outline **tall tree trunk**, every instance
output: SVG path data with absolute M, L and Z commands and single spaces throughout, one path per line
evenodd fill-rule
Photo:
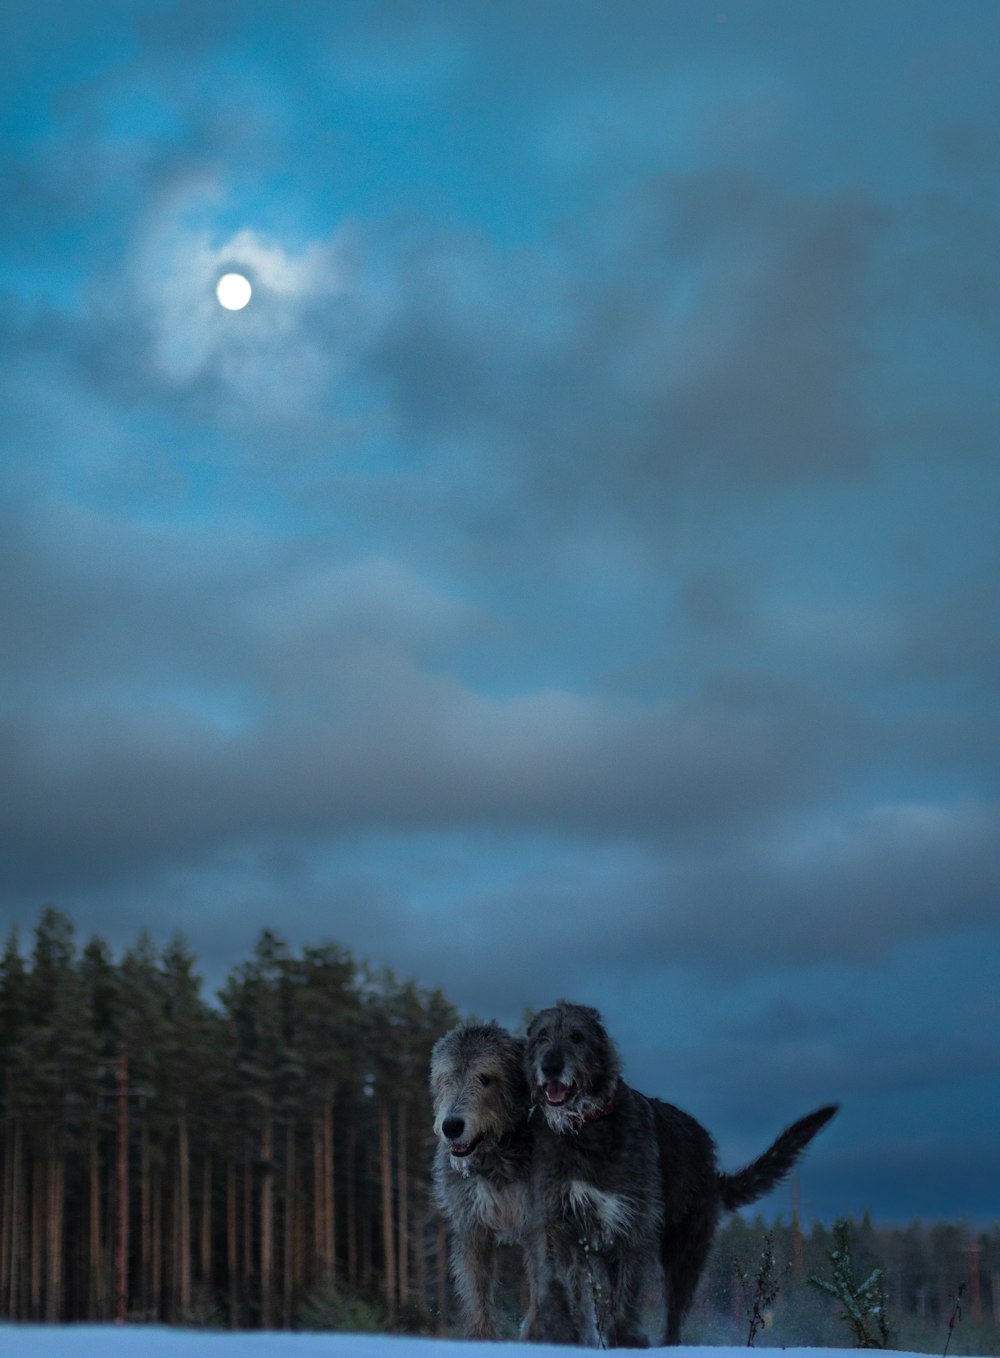
M 430 1249 L 428 1231 L 431 1215 L 427 1190 L 425 1183 L 418 1183 L 414 1193 L 418 1224 L 416 1231 L 416 1237 L 412 1242 L 413 1273 L 413 1294 L 418 1299 L 422 1312 L 427 1309 L 429 1302 L 428 1254 Z
M 164 1219 L 163 1196 L 163 1173 L 158 1169 L 153 1171 L 151 1178 L 151 1187 L 150 1276 L 150 1293 L 151 1319 L 157 1321 L 162 1319 L 163 1246 Z
M 178 1121 L 178 1161 L 176 1214 L 177 1220 L 176 1292 L 181 1319 L 188 1319 L 191 1307 L 191 1231 L 190 1208 L 190 1157 L 188 1124 L 186 1110 L 180 1114 Z
M 378 1104 L 381 1205 L 382 1244 L 386 1304 L 390 1320 L 395 1319 L 398 1293 L 393 1221 L 393 1200 L 390 1109 L 387 1098 L 381 1096 Z
M 124 1324 L 128 1308 L 129 1236 L 129 1178 L 128 1145 L 129 1140 L 127 1080 L 128 1076 L 126 1047 L 122 1044 L 119 1055 L 118 1080 L 118 1216 L 116 1273 L 117 1317 L 118 1324 Z
M 12 1320 L 20 1319 L 22 1315 L 21 1305 L 20 1268 L 23 1251 L 23 1236 L 24 1232 L 22 1192 L 23 1175 L 22 1162 L 23 1157 L 21 1120 L 15 1118 L 11 1168 L 12 1184 L 10 1204 L 10 1229 L 11 1241 L 9 1263 L 8 1313 Z
M 348 1119 L 346 1152 L 347 1162 L 346 1191 L 346 1206 L 347 1264 L 348 1282 L 352 1289 L 357 1290 L 359 1280 L 358 1261 L 358 1227 L 357 1194 L 358 1169 L 357 1158 L 357 1110 L 350 1105 L 347 1115 Z
M 53 1131 L 49 1139 L 49 1157 L 47 1227 L 47 1250 L 48 1260 L 45 1313 L 46 1320 L 54 1323 L 62 1320 L 64 1259 L 63 1245 L 65 1162 L 60 1133 Z
M 150 1135 L 146 1116 L 142 1120 L 140 1139 L 140 1305 L 143 1316 L 148 1319 L 152 1308 L 152 1239 L 153 1227 L 152 1223 Z
M 323 1137 L 323 1121 L 321 1113 L 316 1113 L 313 1120 L 312 1135 L 313 1168 L 312 1173 L 313 1190 L 312 1198 L 313 1252 L 316 1263 L 316 1276 L 318 1281 L 325 1281 L 329 1270 L 329 1262 L 325 1254 L 326 1231 L 324 1219 L 325 1203 L 325 1171 Z
M 301 1296 L 310 1280 L 308 1235 L 309 1231 L 308 1216 L 304 1206 L 306 1195 L 304 1191 L 305 1177 L 303 1171 L 299 1169 L 296 1185 L 296 1209 L 294 1215 L 294 1231 L 293 1244 L 295 1264 L 295 1279 L 294 1283 L 296 1297 Z
M 261 1141 L 261 1157 L 263 1164 L 260 1205 L 260 1258 L 261 1328 L 271 1329 L 273 1312 L 273 1261 L 274 1173 L 273 1117 L 269 1106 L 263 1113 Z
M 89 1202 L 88 1206 L 89 1230 L 88 1252 L 89 1259 L 87 1299 L 87 1311 L 89 1318 L 96 1320 L 105 1318 L 104 1259 L 103 1254 L 101 1188 L 101 1166 L 98 1128 L 91 1129 L 89 1140 Z
M 12 1171 L 12 1152 L 14 1120 L 9 1117 L 5 1120 L 4 1139 L 2 1196 L 0 1194 L 0 1315 L 10 1316 L 9 1303 L 9 1295 L 11 1219 L 11 1206 L 13 1190 Z
M 44 1217 L 43 1204 L 44 1178 L 44 1161 L 37 1147 L 33 1156 L 32 1177 L 31 1233 L 30 1252 L 30 1295 L 29 1318 L 33 1320 L 41 1320 L 42 1270 L 42 1256 Z
M 443 1215 L 437 1214 L 435 1261 L 436 1305 L 438 1314 L 437 1333 L 443 1336 L 447 1331 L 448 1293 L 448 1252 L 447 1227 Z
M 381 1234 L 379 1214 L 375 1211 L 374 1196 L 369 1186 L 378 1181 L 378 1168 L 373 1162 L 371 1139 L 362 1136 L 360 1148 L 360 1183 L 362 1187 L 358 1207 L 359 1241 L 359 1271 L 361 1288 L 367 1294 L 375 1290 L 375 1256 L 376 1234 Z
M 409 1299 L 409 1192 L 407 1154 L 407 1110 L 405 1101 L 401 1101 L 397 1107 L 397 1156 L 398 1172 L 397 1205 L 398 1267 L 398 1288 L 400 1303 L 405 1306 Z
M 296 1256 L 295 1243 L 296 1221 L 296 1206 L 295 1119 L 290 1116 L 286 1122 L 285 1155 L 285 1179 L 283 1233 L 283 1326 L 286 1330 L 291 1328 L 293 1311 L 293 1300 L 296 1283 Z
M 211 1155 L 206 1152 L 203 1162 L 202 1194 L 201 1211 L 199 1261 L 200 1280 L 210 1287 L 212 1280 L 212 1175 L 213 1169 Z
M 254 1271 L 253 1242 L 253 1151 L 252 1134 L 248 1130 L 244 1139 L 243 1213 L 243 1274 L 245 1297 L 251 1294 L 250 1286 Z
M 336 1250 L 335 1227 L 333 1119 L 332 1100 L 332 1093 L 328 1093 L 323 1109 L 323 1193 L 324 1253 L 326 1277 L 333 1282 L 336 1278 Z
M 177 1169 L 176 1164 L 168 1186 L 165 1175 L 164 1194 L 165 1225 L 164 1230 L 164 1302 L 167 1324 L 182 1323 L 179 1302 L 179 1267 L 180 1245 L 179 1222 L 179 1195 L 177 1181 Z
M 237 1328 L 240 1322 L 238 1256 L 238 1214 L 237 1191 L 237 1167 L 235 1161 L 230 1156 L 227 1160 L 227 1176 L 226 1195 L 227 1207 L 226 1230 L 227 1252 L 227 1272 L 229 1307 L 229 1328 Z

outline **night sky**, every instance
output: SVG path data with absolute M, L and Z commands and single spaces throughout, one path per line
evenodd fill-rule
M 805 1214 L 991 1220 L 1000 1214 L 1000 9 L 992 0 L 671 0 L 417 3 L 13 0 L 4 8 L 0 277 L 2 365 L 0 544 L 0 928 L 30 929 L 50 902 L 121 951 L 146 926 L 159 944 L 183 931 L 212 991 L 269 926 L 297 947 L 327 939 L 447 994 L 465 1011 L 510 1022 L 562 995 L 601 1007 L 635 1085 L 680 1104 L 710 1126 L 730 1169 L 754 1155 L 791 1119 L 830 1099 L 844 1107 L 807 1156 L 800 1180 Z M 214 285 L 226 271 L 245 274 L 254 292 L 245 310 L 220 307 Z M 764 1208 L 788 1211 L 787 1187 Z

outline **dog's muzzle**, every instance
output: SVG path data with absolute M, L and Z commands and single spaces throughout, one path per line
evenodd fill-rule
M 455 1159 L 463 1159 L 472 1154 L 482 1140 L 482 1133 L 467 1140 L 461 1140 L 466 1129 L 464 1118 L 451 1117 L 444 1120 L 441 1127 L 442 1137 L 446 1143 L 449 1154 Z
M 537 1084 L 544 1094 L 546 1103 L 552 1106 L 560 1106 L 565 1104 L 575 1089 L 575 1082 L 571 1079 L 567 1079 L 567 1064 L 565 1054 L 559 1046 L 553 1046 L 542 1054 L 537 1069 Z

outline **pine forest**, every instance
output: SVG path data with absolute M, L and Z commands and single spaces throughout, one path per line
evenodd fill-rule
M 205 998 L 194 955 L 180 937 L 159 951 L 145 933 L 116 961 L 107 943 L 96 936 L 80 947 L 67 915 L 47 907 L 26 952 L 15 930 L 6 942 L 0 968 L 0 1318 L 19 1321 L 120 1320 L 251 1328 L 373 1329 L 415 1333 L 455 1332 L 445 1229 L 431 1201 L 429 1171 L 433 1142 L 426 1076 L 431 1045 L 461 1017 L 446 996 L 361 962 L 335 942 L 293 951 L 272 931 L 261 934 L 248 960 L 234 967 L 216 999 Z M 889 1309 L 909 1348 L 939 1350 L 944 1329 L 952 1319 L 951 1353 L 995 1351 L 1000 1334 L 1000 1227 L 976 1234 L 957 1224 L 878 1228 L 866 1218 L 856 1226 L 859 1251 L 884 1265 Z M 745 1286 L 766 1233 L 783 1268 L 768 1322 L 778 1343 L 844 1343 L 829 1304 L 806 1296 L 805 1274 L 821 1266 L 830 1232 L 735 1218 L 721 1227 L 685 1338 L 694 1343 L 733 1342 L 740 1329 Z M 513 1253 L 504 1262 L 513 1333 L 524 1277 Z

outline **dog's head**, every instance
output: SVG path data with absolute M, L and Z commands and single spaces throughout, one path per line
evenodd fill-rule
M 552 1007 L 537 1014 L 528 1028 L 525 1056 L 526 1074 L 536 1103 L 542 1109 L 550 1127 L 560 1133 L 579 1130 L 581 1126 L 609 1109 L 621 1075 L 621 1060 L 597 1009 L 560 1000 Z
M 433 1047 L 430 1071 L 430 1085 L 434 1108 L 434 1131 L 450 1158 L 452 1168 L 464 1174 L 469 1174 L 483 1156 L 527 1118 L 530 1100 L 523 1070 L 524 1043 L 494 1022 L 460 1025 L 445 1034 Z

